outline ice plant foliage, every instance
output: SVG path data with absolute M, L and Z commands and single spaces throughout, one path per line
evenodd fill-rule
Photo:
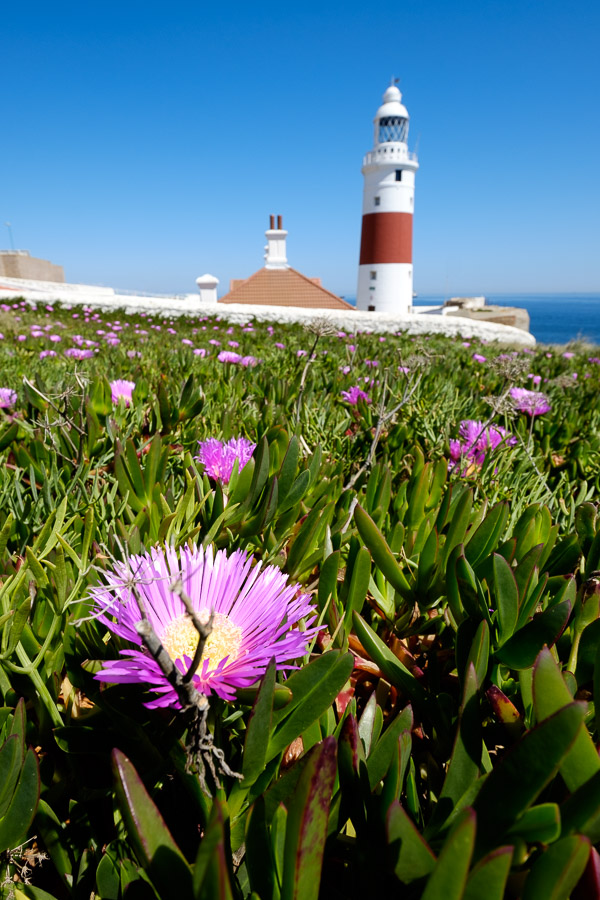
M 199 454 L 196 458 L 204 467 L 206 474 L 213 479 L 218 480 L 223 484 L 228 484 L 232 474 L 235 461 L 239 461 L 238 471 L 241 471 L 251 458 L 257 444 L 244 437 L 233 438 L 225 443 L 214 438 L 199 442 Z
M 184 674 L 188 670 L 198 644 L 199 635 L 176 588 L 180 584 L 190 600 L 195 613 L 204 625 L 213 613 L 212 630 L 207 640 L 199 667 L 192 680 L 196 688 L 207 695 L 214 693 L 228 701 L 234 699 L 236 689 L 254 684 L 263 674 L 273 657 L 279 670 L 297 668 L 295 661 L 305 654 L 308 644 L 320 627 L 315 625 L 316 611 L 296 585 L 287 583 L 287 576 L 274 566 L 253 565 L 253 558 L 239 549 L 228 556 L 224 549 L 214 554 L 211 547 L 185 546 L 178 552 L 173 548 L 154 547 L 147 553 L 116 564 L 113 571 L 106 573 L 106 583 L 91 589 L 94 616 L 112 632 L 136 647 L 119 651 L 121 659 L 107 661 L 95 677 L 101 681 L 113 683 L 139 683 L 147 685 L 157 696 L 146 704 L 150 708 L 180 706 L 176 692 L 153 657 L 146 651 L 135 626 L 141 619 L 140 602 L 153 629 L 176 666 Z M 296 626 L 304 619 L 304 631 Z
M 136 384 L 135 382 L 121 379 L 118 379 L 110 382 L 112 400 L 113 404 L 117 404 L 122 397 L 125 401 L 126 406 L 130 406 L 132 402 L 132 393 L 135 388 Z
M 540 415 L 550 411 L 551 407 L 548 399 L 545 394 L 537 391 L 533 391 L 523 388 L 519 388 L 515 387 L 510 389 L 510 395 L 513 400 L 515 407 L 518 411 L 526 413 L 531 416 Z
M 485 426 L 481 421 L 473 420 L 463 420 L 459 427 L 459 440 L 450 440 L 450 455 L 449 470 L 453 469 L 462 462 L 467 464 L 467 469 L 460 474 L 467 474 L 470 465 L 482 466 L 487 452 L 495 450 L 502 442 L 508 446 L 513 446 L 517 443 L 517 439 L 506 431 L 503 427 L 494 425 Z

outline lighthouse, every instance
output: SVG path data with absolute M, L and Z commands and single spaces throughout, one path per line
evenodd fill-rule
M 418 165 L 416 155 L 407 149 L 409 117 L 399 89 L 393 83 L 383 94 L 383 101 L 374 118 L 374 147 L 363 159 L 362 173 L 364 178 L 362 227 L 356 309 L 388 313 L 406 313 L 411 309 L 413 292 L 412 233 L 415 175 Z

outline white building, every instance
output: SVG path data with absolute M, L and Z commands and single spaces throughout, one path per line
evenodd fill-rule
M 390 85 L 383 95 L 383 103 L 377 111 L 374 121 L 374 147 L 364 158 L 362 169 L 364 180 L 362 228 L 357 295 L 357 309 L 395 314 L 406 314 L 412 306 L 413 286 L 412 243 L 415 173 L 418 167 L 416 155 L 408 150 L 409 115 L 401 100 L 402 96 L 396 85 Z

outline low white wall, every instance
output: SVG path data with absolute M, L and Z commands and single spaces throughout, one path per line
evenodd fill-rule
M 145 312 L 163 316 L 198 315 L 216 316 L 231 323 L 245 324 L 253 320 L 260 322 L 306 324 L 315 319 L 327 319 L 336 329 L 352 333 L 357 332 L 392 333 L 400 331 L 413 335 L 433 333 L 487 340 L 522 346 L 532 346 L 536 344 L 534 336 L 515 327 L 457 317 L 450 318 L 429 312 L 420 315 L 417 306 L 404 315 L 351 310 L 314 309 L 234 304 L 204 303 L 196 293 L 181 296 L 120 294 L 112 289 L 63 284 L 39 283 L 40 287 L 33 288 L 34 281 L 21 286 L 18 279 L 0 278 L 0 299 L 14 299 L 21 296 L 32 304 L 57 302 L 74 303 L 106 310 L 118 308 L 128 313 Z

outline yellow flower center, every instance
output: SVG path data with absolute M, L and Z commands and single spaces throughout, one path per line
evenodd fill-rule
M 238 655 L 242 639 L 242 628 L 234 624 L 228 616 L 216 612 L 213 617 L 212 630 L 204 646 L 203 658 L 210 658 L 211 668 L 215 668 L 224 657 L 229 656 L 229 662 L 234 661 Z M 172 660 L 183 659 L 184 655 L 192 660 L 199 641 L 199 635 L 191 619 L 187 614 L 183 614 L 171 621 L 163 633 L 162 642 L 164 648 Z M 202 610 L 197 616 L 204 625 L 208 622 L 210 615 L 209 610 Z

